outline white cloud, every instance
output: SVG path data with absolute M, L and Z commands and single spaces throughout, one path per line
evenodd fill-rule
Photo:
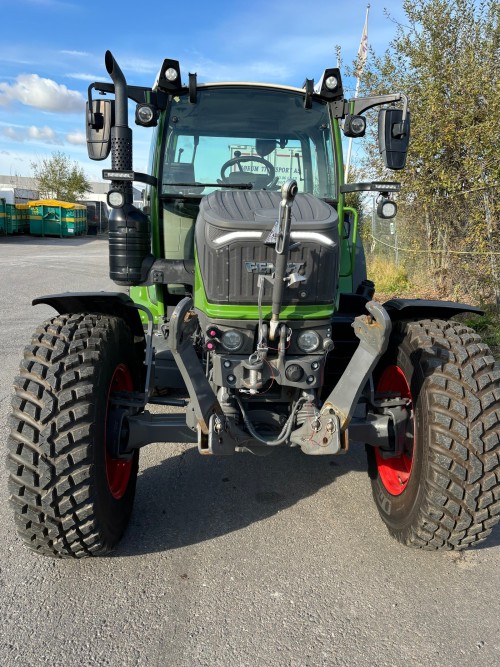
M 47 126 L 39 127 L 33 125 L 29 127 L 17 125 L 10 125 L 2 129 L 0 134 L 14 141 L 23 143 L 38 142 L 36 143 L 63 145 L 64 143 L 74 146 L 82 146 L 86 144 L 86 136 L 82 131 L 76 130 L 69 132 L 63 136 Z
M 14 141 L 25 141 L 27 136 L 27 132 L 25 131 L 18 130 L 13 127 L 7 127 L 3 129 L 2 134 L 8 138 Z
M 86 137 L 84 133 L 80 131 L 74 131 L 66 134 L 65 138 L 67 142 L 73 145 L 86 145 Z
M 19 102 L 28 106 L 51 112 L 78 113 L 82 112 L 84 104 L 84 98 L 80 92 L 68 89 L 65 85 L 57 83 L 51 79 L 43 78 L 35 74 L 22 74 L 17 77 L 14 84 L 0 83 L 0 107 L 13 102 Z
M 34 141 L 46 144 L 55 144 L 60 145 L 62 142 L 54 130 L 48 126 L 38 127 L 33 125 L 27 128 L 12 127 L 7 127 L 3 129 L 3 135 L 16 142 L 29 142 Z
M 67 55 L 78 57 L 88 57 L 91 55 L 87 52 L 75 50 L 60 50 L 60 53 Z
M 84 81 L 88 82 L 92 82 L 102 80 L 107 80 L 108 76 L 83 73 L 70 73 L 65 75 L 66 77 Z
M 58 143 L 55 131 L 47 126 L 41 128 L 34 126 L 28 127 L 28 138 L 31 139 L 43 141 L 50 143 Z

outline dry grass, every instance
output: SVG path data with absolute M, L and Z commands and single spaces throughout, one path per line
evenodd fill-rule
M 375 298 L 382 303 L 392 298 L 411 298 L 457 300 L 455 296 L 441 292 L 434 287 L 429 277 L 422 275 L 411 280 L 403 267 L 397 268 L 394 263 L 386 258 L 378 257 L 372 257 L 367 260 L 368 277 L 375 282 L 376 288 Z M 488 344 L 495 358 L 500 360 L 500 311 L 493 305 L 489 304 L 481 306 L 485 312 L 484 316 L 465 314 L 458 317 L 465 324 L 472 327 L 481 335 L 484 342 Z
M 376 286 L 377 296 L 383 295 L 400 296 L 405 295 L 410 288 L 410 282 L 406 270 L 401 265 L 398 269 L 395 264 L 382 257 L 372 257 L 367 260 L 367 264 L 368 278 L 374 282 Z

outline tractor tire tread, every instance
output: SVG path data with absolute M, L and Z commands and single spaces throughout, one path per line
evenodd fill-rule
M 422 320 L 405 324 L 413 349 L 421 350 L 421 364 L 430 387 L 430 460 L 429 473 L 419 519 L 409 531 L 392 533 L 404 543 L 426 549 L 461 549 L 484 541 L 500 518 L 500 503 L 494 500 L 500 493 L 500 373 L 494 369 L 495 361 L 488 347 L 473 330 L 457 322 L 436 320 Z
M 8 441 L 7 467 L 9 474 L 8 486 L 18 532 L 21 538 L 30 549 L 42 554 L 62 558 L 76 558 L 107 553 L 110 549 L 101 543 L 101 538 L 96 525 L 90 481 L 92 464 L 89 445 L 92 428 L 93 405 L 90 400 L 91 384 L 98 369 L 93 363 L 110 326 L 109 317 L 103 318 L 99 315 L 80 314 L 76 315 L 60 315 L 39 326 L 25 350 L 20 372 L 15 381 L 10 435 Z

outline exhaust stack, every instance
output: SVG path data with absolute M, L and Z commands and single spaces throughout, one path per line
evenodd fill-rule
M 119 285 L 130 286 L 141 284 L 147 279 L 148 270 L 152 262 L 150 221 L 148 217 L 133 205 L 133 187 L 131 181 L 112 181 L 110 188 L 123 194 L 123 205 L 119 208 L 112 208 L 109 221 L 109 254 L 110 278 Z M 109 49 L 105 55 L 105 65 L 108 73 L 113 81 L 115 90 L 115 123 L 111 131 L 111 158 L 113 171 L 133 171 L 132 138 L 132 131 L 128 125 L 128 89 L 125 77 Z

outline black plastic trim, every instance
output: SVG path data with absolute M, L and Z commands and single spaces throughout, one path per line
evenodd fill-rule
M 351 183 L 340 186 L 340 192 L 344 194 L 348 193 L 368 191 L 391 192 L 399 192 L 401 189 L 401 183 L 394 181 L 373 181 L 371 182 L 367 182 Z
M 80 293 L 65 293 L 41 296 L 34 299 L 32 305 L 46 304 L 54 308 L 59 314 L 72 313 L 98 313 L 116 316 L 124 319 L 131 328 L 135 336 L 144 337 L 144 330 L 139 313 L 132 299 L 126 294 L 119 292 L 84 292 Z
M 145 282 L 148 284 L 174 284 L 178 283 L 191 286 L 194 286 L 195 271 L 194 260 L 187 259 L 181 260 L 156 259 L 150 268 Z
M 458 302 L 417 299 L 391 299 L 383 304 L 389 315 L 392 321 L 420 318 L 441 319 L 448 319 L 457 314 L 467 312 L 483 315 L 484 311 L 481 309 L 470 305 Z

